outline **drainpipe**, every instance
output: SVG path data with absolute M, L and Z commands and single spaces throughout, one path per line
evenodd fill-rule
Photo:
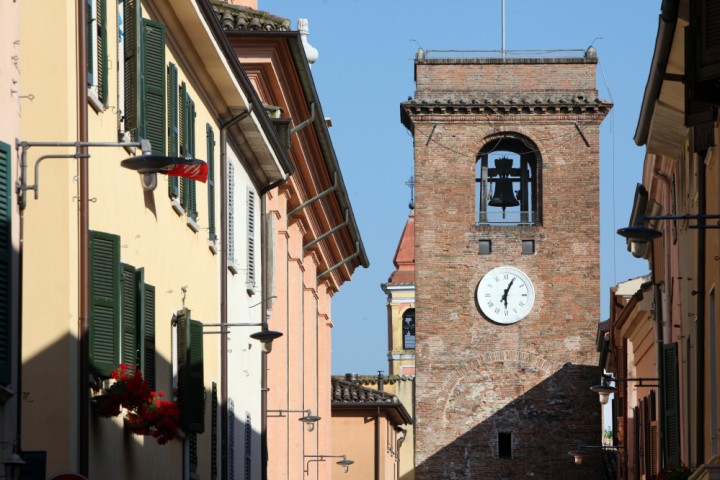
M 271 291 L 268 271 L 270 271 L 272 263 L 268 249 L 268 241 L 273 240 L 265 236 L 268 231 L 266 211 L 266 198 L 265 194 L 269 191 L 286 182 L 286 179 L 281 179 L 261 189 L 259 193 L 261 204 L 261 241 L 262 287 L 263 297 L 261 305 L 262 311 L 262 322 L 267 324 L 269 319 L 268 308 L 269 303 L 272 298 L 265 293 Z M 267 480 L 267 467 L 268 459 L 267 436 L 267 400 L 268 386 L 267 371 L 268 367 L 267 354 L 263 353 L 261 359 L 261 445 L 262 452 L 261 475 L 261 480 Z M 270 237 L 274 233 L 270 230 Z
M 380 408 L 378 405 L 374 423 L 375 433 L 375 441 L 374 464 L 374 469 L 375 473 L 374 478 L 376 480 L 380 480 L 380 451 L 381 447 L 380 442 Z
M 704 464 L 704 436 L 705 430 L 704 421 L 699 421 L 704 415 L 704 396 L 705 388 L 704 381 L 705 367 L 704 363 L 705 345 L 705 334 L 704 330 L 705 314 L 705 257 L 706 253 L 705 236 L 705 219 L 699 217 L 698 221 L 697 252 L 697 280 L 696 287 L 699 292 L 696 296 L 697 302 L 696 330 L 697 340 L 696 351 L 697 383 L 696 414 L 698 418 L 696 436 L 697 450 L 696 465 Z M 706 212 L 706 180 L 705 163 L 706 151 L 697 153 L 698 191 L 698 213 L 703 216 Z
M 375 480 L 380 480 L 380 466 L 381 444 L 380 419 L 380 408 L 378 405 L 375 420 L 375 445 L 374 460 Z M 382 371 L 378 371 L 378 391 L 383 392 L 384 390 L 384 377 Z
M 655 316 L 657 337 L 656 340 L 656 352 L 657 372 L 659 397 L 658 402 L 658 417 L 662 420 L 658 432 L 658 445 L 660 445 L 660 468 L 665 467 L 666 453 L 664 446 L 666 431 L 666 426 L 664 421 L 665 409 L 665 401 L 662 399 L 665 392 L 664 374 L 665 376 L 664 359 L 663 305 L 658 302 L 661 297 L 661 290 L 659 285 L 653 283 L 655 306 Z M 669 265 L 665 264 L 665 269 L 666 275 L 669 270 Z M 653 277 L 655 270 L 653 268 Z
M 666 431 L 666 426 L 664 421 L 665 409 L 665 402 L 663 398 L 665 391 L 664 377 L 665 373 L 664 362 L 664 339 L 665 335 L 664 316 L 666 310 L 672 320 L 670 292 L 671 284 L 671 246 L 673 242 L 673 236 L 667 234 L 662 237 L 665 244 L 664 251 L 664 276 L 663 281 L 667 291 L 664 297 L 655 277 L 655 268 L 652 269 L 652 282 L 654 291 L 656 331 L 656 358 L 659 396 L 658 407 L 658 416 L 661 420 L 660 427 L 658 431 L 658 445 L 660 445 L 660 469 L 665 466 L 667 452 L 664 446 Z M 654 177 L 664 180 L 666 197 L 672 206 L 672 197 L 671 180 L 669 176 L 657 170 L 653 170 Z M 673 219 L 671 229 L 675 232 L 675 224 Z M 653 261 L 655 251 L 653 242 Z M 674 215 L 674 211 L 669 212 Z
M 79 426 L 78 431 L 78 472 L 89 478 L 89 437 L 90 393 L 88 384 L 90 373 L 89 360 L 89 226 L 88 177 L 89 173 L 87 153 L 89 148 L 82 145 L 79 149 L 78 201 L 79 205 L 78 215 L 79 219 L 79 277 L 78 358 L 78 386 L 77 384 Z M 79 142 L 88 142 L 88 134 L 87 57 L 86 0 L 77 0 L 77 33 L 78 37 L 76 58 L 77 64 L 77 90 L 78 102 L 77 106 L 78 124 L 77 138 Z
M 221 125 L 219 134 L 220 152 L 220 175 L 222 183 L 220 208 L 221 224 L 221 247 L 220 251 L 221 261 L 221 268 L 220 283 L 221 293 L 220 324 L 228 323 L 228 309 L 227 305 L 228 291 L 227 273 L 228 269 L 227 247 L 228 243 L 227 214 L 227 129 L 250 115 L 254 105 L 250 103 L 245 111 Z M 220 357 L 221 422 L 221 480 L 228 480 L 228 434 L 229 430 L 228 407 L 228 380 L 227 335 L 220 335 L 221 351 Z

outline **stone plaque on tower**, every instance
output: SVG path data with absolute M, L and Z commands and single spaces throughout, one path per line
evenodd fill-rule
M 599 99 L 596 84 L 597 55 L 592 47 L 574 56 L 518 58 L 459 58 L 420 50 L 415 60 L 416 96 L 401 104 L 401 122 L 414 135 L 415 179 L 415 258 L 416 476 L 417 480 L 530 478 L 581 479 L 599 478 L 602 449 L 580 466 L 567 453 L 581 446 L 601 444 L 601 409 L 596 395 L 589 390 L 600 374 L 594 349 L 599 314 L 599 128 L 612 103 Z

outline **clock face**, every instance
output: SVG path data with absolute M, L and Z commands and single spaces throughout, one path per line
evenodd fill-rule
M 511 324 L 517 322 L 529 314 L 534 302 L 535 294 L 533 286 L 527 275 L 518 269 L 512 267 L 502 266 L 489 271 L 479 282 L 476 292 L 476 301 L 483 314 L 492 321 L 501 324 Z

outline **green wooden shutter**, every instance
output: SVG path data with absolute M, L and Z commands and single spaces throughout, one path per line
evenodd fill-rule
M 195 158 L 195 106 L 194 102 L 188 93 L 186 85 L 183 81 L 180 88 L 180 138 L 181 156 L 188 158 Z M 182 176 L 180 188 L 181 204 L 190 219 L 197 220 L 196 195 L 196 182 Z
M 137 131 L 135 130 L 138 126 L 139 104 L 138 106 L 139 74 L 138 23 L 141 17 L 140 10 L 140 0 L 123 0 L 123 23 L 124 67 L 124 113 L 125 129 L 131 136 L 134 140 L 138 140 Z
M 189 127 L 188 118 L 188 94 L 185 82 L 182 82 L 180 86 L 179 95 L 179 136 L 180 156 L 185 157 L 189 157 L 188 134 Z M 180 204 L 186 211 L 188 208 L 188 189 L 189 179 L 181 176 L 179 186 Z
M 88 88 L 94 84 L 94 63 L 93 58 L 95 54 L 94 48 L 95 42 L 93 37 L 92 28 L 93 23 L 96 19 L 93 16 L 92 5 L 93 7 L 93 0 L 86 0 L 86 55 L 87 80 Z
M 12 252 L 11 225 L 11 214 L 12 210 L 11 197 L 11 146 L 0 141 L 0 384 L 6 385 L 11 382 L 12 350 L 12 334 L 11 311 L 12 286 L 11 267 Z
M 678 363 L 677 342 L 663 345 L 663 367 L 664 374 L 663 378 L 664 416 L 664 427 L 665 451 L 666 465 L 680 465 L 680 437 L 679 406 Z
M 244 474 L 244 480 L 252 480 L 252 440 L 253 438 L 252 421 L 251 413 L 246 411 L 245 420 L 245 424 L 244 467 L 245 467 Z
M 197 434 L 193 433 L 188 434 L 189 446 L 189 470 L 191 474 L 196 474 L 198 465 L 198 449 Z
M 120 301 L 120 236 L 99 232 L 91 231 L 89 252 L 90 263 L 90 363 L 92 372 L 98 375 L 106 377 L 117 367 L 119 356 L 119 345 Z
M 142 118 L 140 122 L 141 137 L 150 140 L 153 154 L 164 155 L 166 137 L 165 118 L 165 27 L 162 23 L 143 18 L 142 23 L 142 36 L 140 90 L 140 99 L 142 111 Z
M 178 327 L 178 396 L 181 413 L 181 426 L 186 433 L 204 433 L 204 378 L 202 324 L 190 318 L 190 309 L 185 309 L 179 318 Z
M 101 103 L 106 104 L 108 99 L 108 88 L 107 71 L 108 67 L 107 34 L 107 19 L 106 0 L 97 0 L 97 10 L 98 34 L 97 41 L 98 63 L 98 72 L 97 70 L 98 79 L 97 83 L 98 87 L 98 96 Z
M 170 63 L 168 67 L 167 102 L 168 104 L 168 155 L 173 157 L 178 156 L 178 139 L 179 135 L 178 128 L 178 75 L 177 68 L 174 64 Z M 177 198 L 179 194 L 178 176 L 169 176 L 169 194 L 171 198 Z
M 227 222 L 227 243 L 226 252 L 228 263 L 230 266 L 234 268 L 235 261 L 234 250 L 234 235 L 235 231 L 234 220 L 235 189 L 234 164 L 231 160 L 227 159 L 227 218 L 222 220 Z
M 138 275 L 137 287 L 140 294 L 140 300 L 138 304 L 141 309 L 139 316 L 140 322 L 139 348 L 140 352 L 140 366 L 144 377 L 154 391 L 156 383 L 155 356 L 155 287 L 144 282 L 144 275 L 140 268 Z
M 137 348 L 138 344 L 137 325 L 137 315 L 138 303 L 136 283 L 136 268 L 130 265 L 122 263 L 121 274 L 121 289 L 122 293 L 121 298 L 120 349 L 121 363 L 134 366 L 137 366 L 138 362 Z
M 211 457 L 210 476 L 210 480 L 217 480 L 218 474 L 217 456 L 218 444 L 218 412 L 219 404 L 218 400 L 217 383 L 212 381 L 211 398 Z
M 208 180 L 207 179 L 208 191 L 208 217 L 209 239 L 214 242 L 217 238 L 215 224 L 215 192 L 214 181 L 215 177 L 214 162 L 215 140 L 214 135 L 214 131 L 209 122 L 206 126 L 207 146 Z
M 253 290 L 256 284 L 255 267 L 255 210 L 256 198 L 254 189 L 248 187 L 247 192 L 247 266 L 246 287 L 248 291 Z
M 195 117 L 196 117 L 194 101 L 188 95 L 188 149 L 190 158 L 195 158 Z M 188 216 L 196 221 L 198 216 L 196 202 L 196 181 L 189 179 L 188 184 L 188 208 L 187 212 Z

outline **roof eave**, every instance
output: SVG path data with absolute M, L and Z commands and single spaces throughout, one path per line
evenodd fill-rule
M 262 103 L 239 61 L 226 36 L 210 3 L 206 1 L 197 1 L 197 5 L 210 29 L 224 56 L 230 68 L 248 99 L 248 103 L 253 107 L 253 116 L 241 124 L 245 129 L 253 118 L 257 121 L 259 132 L 270 148 L 264 152 L 258 146 L 254 146 L 253 151 L 256 155 L 265 177 L 263 187 L 281 184 L 293 173 L 294 168 L 287 151 L 278 137 L 277 131 L 267 115 Z M 234 115 L 229 115 L 224 121 L 231 121 Z
M 371 410 L 380 409 L 389 411 L 391 413 L 396 424 L 401 425 L 409 425 L 413 424 L 412 418 L 402 403 L 382 403 L 378 402 L 366 403 L 358 403 L 332 402 L 331 407 L 332 410 Z
M 369 260 L 359 231 L 339 165 L 332 143 L 319 98 L 305 53 L 299 32 L 295 31 L 261 31 L 233 30 L 226 33 L 236 36 L 242 36 L 250 38 L 283 38 L 287 43 L 295 64 L 302 87 L 309 103 L 315 103 L 316 114 L 313 122 L 329 173 L 337 172 L 338 187 L 335 192 L 342 210 L 348 209 L 348 226 L 352 242 L 358 245 L 358 257 L 360 265 L 369 268 Z
M 655 110 L 656 102 L 659 97 L 677 23 L 680 0 L 663 0 L 654 51 L 647 83 L 645 89 L 639 118 L 634 138 L 635 143 L 639 146 L 645 145 L 648 139 L 650 128 Z

